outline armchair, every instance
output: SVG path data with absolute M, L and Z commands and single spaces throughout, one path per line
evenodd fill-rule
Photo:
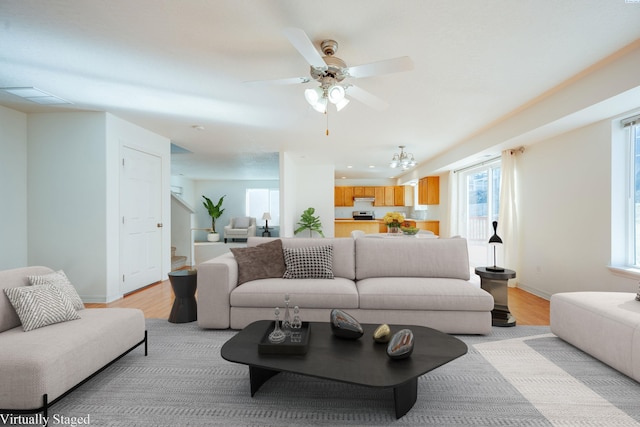
M 232 241 L 236 239 L 246 239 L 249 237 L 256 236 L 256 217 L 232 217 L 230 221 L 229 225 L 224 227 L 224 241 L 226 244 L 228 239 L 232 239 Z

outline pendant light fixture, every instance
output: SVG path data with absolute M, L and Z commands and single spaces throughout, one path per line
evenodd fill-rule
M 392 160 L 389 164 L 391 168 L 396 168 L 400 167 L 402 170 L 406 170 L 417 165 L 417 163 L 414 158 L 413 154 L 404 152 L 404 148 L 407 146 L 402 145 L 398 147 L 400 148 L 400 153 L 394 153 Z

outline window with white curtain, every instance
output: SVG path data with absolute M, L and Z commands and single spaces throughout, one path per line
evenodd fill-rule
M 246 189 L 246 216 L 255 217 L 259 226 L 264 226 L 265 222 L 262 218 L 264 213 L 269 213 L 271 217 L 269 221 L 269 226 L 279 226 L 279 189 L 267 188 L 254 188 L 250 189 Z
M 458 233 L 467 239 L 469 248 L 470 264 L 474 266 L 487 265 L 488 241 L 493 232 L 492 222 L 498 220 L 500 189 L 500 174 L 501 170 L 500 159 L 491 161 L 457 171 L 458 179 Z
M 628 143 L 627 150 L 628 156 L 627 160 L 628 182 L 626 199 L 627 225 L 627 262 L 630 267 L 640 268 L 640 115 L 622 121 L 627 131 L 627 139 Z

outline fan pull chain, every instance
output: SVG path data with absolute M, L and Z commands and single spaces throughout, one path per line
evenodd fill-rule
M 329 136 L 329 121 L 328 106 L 325 110 L 326 120 L 326 136 Z

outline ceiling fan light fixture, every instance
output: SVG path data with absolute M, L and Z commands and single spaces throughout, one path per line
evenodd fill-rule
M 317 87 L 313 88 L 310 88 L 305 90 L 304 94 L 305 98 L 310 105 L 315 107 L 315 106 L 322 98 L 324 94 L 324 92 L 321 87 Z
M 327 109 L 327 103 L 328 105 L 327 98 L 322 97 L 314 104 L 312 104 L 312 106 L 316 111 L 321 113 L 325 113 Z
M 345 92 L 344 88 L 340 85 L 335 84 L 328 87 L 327 94 L 328 98 L 331 103 L 336 104 L 343 100 L 345 96 Z
M 343 98 L 343 99 L 339 101 L 336 103 L 336 107 L 337 111 L 340 111 L 349 104 L 350 100 L 346 99 L 348 98 Z

